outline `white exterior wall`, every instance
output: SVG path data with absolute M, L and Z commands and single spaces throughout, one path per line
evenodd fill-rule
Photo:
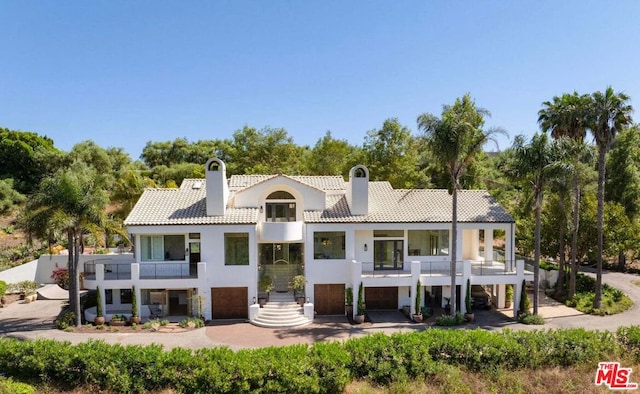
M 297 220 L 302 220 L 302 215 L 304 210 L 324 210 L 326 207 L 326 198 L 325 192 L 300 183 L 283 176 L 279 176 L 236 193 L 234 199 L 236 207 L 256 207 L 264 204 L 267 197 L 272 193 L 278 191 L 286 191 L 293 195 L 296 200 L 297 207 L 296 211 L 297 215 Z M 261 220 L 265 220 L 263 215 Z

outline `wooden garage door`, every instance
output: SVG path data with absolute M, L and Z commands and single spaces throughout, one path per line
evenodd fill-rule
M 248 318 L 248 287 L 220 287 L 220 288 L 211 288 L 212 306 L 212 315 L 213 319 L 225 319 Z
M 398 287 L 365 287 L 365 298 L 366 308 L 370 310 L 393 310 L 398 309 Z
M 345 309 L 344 305 L 345 293 L 345 284 L 314 284 L 314 301 L 316 313 L 320 315 L 344 315 Z

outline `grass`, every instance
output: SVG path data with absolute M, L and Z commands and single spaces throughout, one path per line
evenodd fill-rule
M 631 282 L 633 283 L 633 284 L 640 287 L 640 280 L 635 280 Z
M 496 371 L 489 373 L 480 373 L 470 372 L 460 368 L 450 366 L 442 373 L 425 381 L 396 382 L 384 387 L 376 386 L 364 381 L 354 381 L 347 386 L 344 392 L 348 394 L 416 393 L 416 392 L 433 394 L 442 392 L 453 393 L 574 393 L 609 393 L 610 391 L 604 387 L 596 387 L 594 383 L 595 369 L 583 366 L 566 368 L 548 368 L 536 370 Z M 638 369 L 638 365 L 625 364 L 624 367 L 631 367 L 635 373 Z M 636 373 L 631 375 L 634 382 L 638 380 Z

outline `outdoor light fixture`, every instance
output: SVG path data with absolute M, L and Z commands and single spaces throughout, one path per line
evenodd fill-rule
M 256 304 L 257 301 L 255 295 L 253 298 L 253 304 Z
M 263 213 L 263 207 L 262 204 L 259 208 L 260 213 Z
M 368 247 L 366 243 L 364 245 L 364 250 L 365 252 L 368 251 Z

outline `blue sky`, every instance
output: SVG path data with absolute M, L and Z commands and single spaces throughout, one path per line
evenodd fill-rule
M 6 0 L 0 1 L 0 127 L 35 132 L 53 138 L 57 147 L 66 151 L 80 141 L 90 139 L 104 147 L 122 147 L 136 160 L 148 141 L 166 141 L 181 137 L 191 140 L 226 138 L 246 124 L 260 129 L 266 126 L 285 128 L 298 144 L 313 146 L 329 129 L 334 136 L 360 146 L 367 131 L 381 126 L 385 119 L 395 117 L 417 134 L 416 117 L 425 111 L 440 114 L 441 107 L 468 92 L 492 114 L 486 125 L 504 127 L 512 136 L 537 132 L 537 114 L 542 102 L 565 92 L 590 93 L 611 86 L 630 95 L 634 105 L 640 109 L 640 1 L 378 1 L 356 2 L 334 1 L 30 1 Z M 510 145 L 510 139 L 500 139 L 501 150 Z

